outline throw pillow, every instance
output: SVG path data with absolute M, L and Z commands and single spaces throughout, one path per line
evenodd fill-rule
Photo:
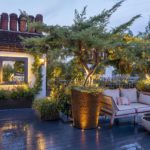
M 112 97 L 116 104 L 117 104 L 117 98 L 120 97 L 120 93 L 119 89 L 106 89 L 108 90 L 104 90 L 103 94 L 107 96 L 108 96 Z
M 117 100 L 117 105 L 130 105 L 130 100 L 126 97 L 118 97 Z
M 130 101 L 131 102 L 137 102 L 137 92 L 136 88 L 131 88 L 133 89 L 121 89 L 121 96 L 123 97 L 127 97 Z
M 145 95 L 147 94 L 140 93 L 139 100 L 139 102 L 145 104 L 150 105 L 150 95 Z

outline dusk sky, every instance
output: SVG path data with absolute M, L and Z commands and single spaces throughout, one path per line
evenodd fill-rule
M 53 25 L 57 24 L 62 25 L 70 25 L 73 23 L 74 13 L 74 9 L 76 9 L 80 11 L 83 7 L 87 5 L 88 6 L 87 11 L 87 15 L 90 16 L 98 14 L 101 10 L 110 8 L 119 0 L 29 0 L 31 1 L 25 0 L 1 0 L 0 9 L 0 13 L 5 12 L 11 13 L 15 12 L 15 13 L 19 14 L 19 9 L 24 10 L 29 14 L 34 15 L 38 13 L 43 14 L 44 18 L 44 22 L 49 25 Z M 150 16 L 150 0 L 126 0 L 123 4 L 118 10 L 112 17 L 110 21 L 110 27 L 114 27 L 128 20 L 133 16 L 139 14 L 143 15 L 142 16 L 142 17 L 135 22 L 131 29 L 135 32 L 133 33 L 138 33 L 139 31 L 143 31 L 145 27 L 146 26 Z

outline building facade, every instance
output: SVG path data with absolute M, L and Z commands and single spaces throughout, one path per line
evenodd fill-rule
M 0 19 L 0 88 L 4 88 L 2 89 L 8 88 L 10 89 L 20 84 L 25 83 L 29 85 L 32 88 L 34 84 L 36 79 L 32 71 L 32 65 L 34 61 L 34 57 L 26 51 L 25 50 L 21 43 L 21 38 L 19 37 L 28 37 L 26 38 L 34 37 L 38 37 L 43 35 L 37 31 L 33 28 L 29 29 L 31 30 L 27 30 L 28 28 L 27 23 L 27 19 L 23 15 L 17 16 L 17 14 L 12 14 L 8 15 L 7 13 L 2 13 Z M 37 96 L 41 98 L 46 96 L 46 61 L 43 61 L 42 68 L 42 86 L 41 90 Z M 43 22 L 43 16 L 39 14 L 34 17 L 35 16 L 29 16 L 30 21 Z M 40 57 L 42 58 L 40 59 L 46 60 L 46 56 L 44 55 Z M 12 72 L 13 69 L 13 74 Z

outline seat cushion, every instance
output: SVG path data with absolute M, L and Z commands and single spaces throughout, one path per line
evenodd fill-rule
M 138 101 L 141 103 L 145 104 L 150 105 L 150 95 L 145 95 L 147 94 L 140 93 L 140 95 Z
M 107 96 L 108 96 L 112 97 L 116 104 L 117 104 L 117 98 L 120 97 L 120 93 L 119 89 L 106 89 L 108 90 L 104 90 L 103 94 Z
M 119 111 L 116 112 L 117 117 L 119 115 L 125 115 L 132 114 L 136 113 L 136 110 L 135 109 L 130 106 L 132 105 L 117 105 Z
M 137 92 L 136 88 L 131 88 L 133 89 L 121 89 L 121 96 L 126 97 L 131 101 L 129 102 L 138 102 L 137 99 Z
M 132 103 L 129 105 L 117 105 L 119 111 L 116 112 L 116 115 L 125 115 L 129 114 L 138 113 L 145 112 L 150 110 L 150 107 L 147 105 L 140 103 Z
M 117 117 L 118 116 L 131 114 L 135 114 L 136 113 L 135 109 L 127 109 L 123 108 L 123 110 L 120 110 L 116 112 Z M 127 106 L 126 104 L 125 106 Z M 122 104 L 122 106 L 123 106 L 123 105 Z
M 140 103 L 132 103 L 128 106 L 130 106 L 130 108 L 136 109 L 141 108 L 148 107 L 148 105 Z
M 150 106 L 148 106 L 146 107 L 137 108 L 136 110 L 138 114 L 139 113 L 150 112 Z
M 131 104 L 129 105 L 117 105 L 119 111 L 121 111 L 133 109 L 135 110 L 135 107 Z

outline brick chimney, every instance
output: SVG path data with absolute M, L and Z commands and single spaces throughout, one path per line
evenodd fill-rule
M 15 31 L 17 31 L 17 28 L 18 18 L 17 14 L 13 13 L 11 14 L 10 15 L 10 30 Z
M 1 23 L 0 28 L 4 30 L 8 30 L 8 14 L 6 13 L 2 13 L 1 16 Z
M 20 15 L 18 20 L 19 26 L 19 31 L 22 32 L 26 32 L 27 30 L 27 20 L 25 16 L 24 15 Z
M 41 14 L 37 14 L 35 18 L 35 22 L 43 23 L 43 16 Z M 37 34 L 38 33 L 42 33 L 40 31 L 36 29 Z
M 35 20 L 34 16 L 30 15 L 29 14 L 29 19 L 31 23 L 35 21 Z M 34 33 L 35 32 L 35 28 L 31 27 L 29 28 L 29 32 Z

